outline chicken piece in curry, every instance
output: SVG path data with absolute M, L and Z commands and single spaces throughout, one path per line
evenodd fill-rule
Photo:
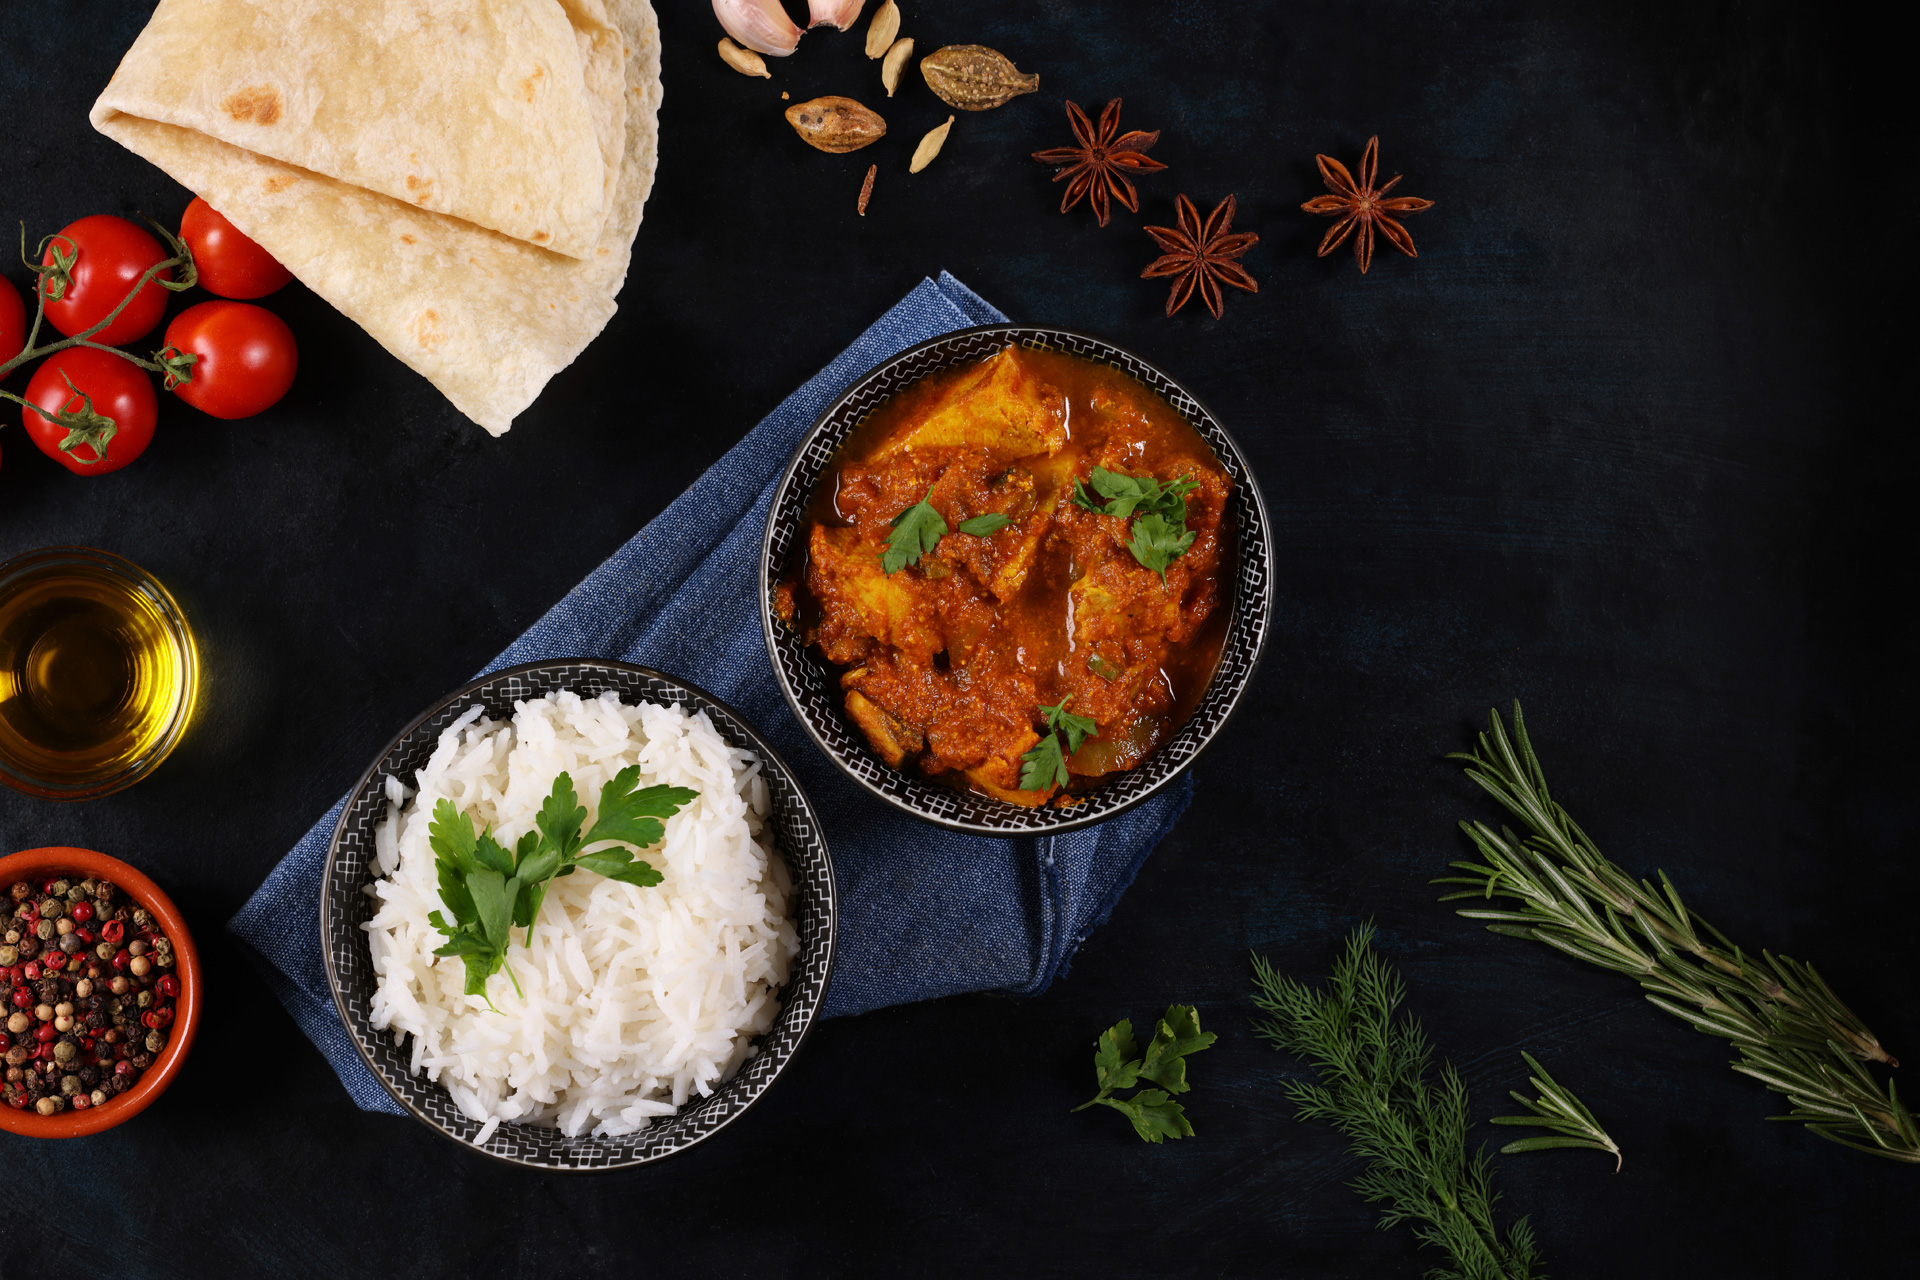
M 847 712 L 888 765 L 948 777 L 978 792 L 1022 805 L 1071 804 L 1073 789 L 1135 765 L 1177 729 L 1198 702 L 1218 658 L 1226 612 L 1219 597 L 1230 481 L 1203 439 L 1163 400 L 1117 369 L 1054 352 L 1011 347 L 981 362 L 924 379 L 886 403 L 858 428 L 824 478 L 811 510 L 804 560 L 779 589 L 776 607 L 841 673 Z

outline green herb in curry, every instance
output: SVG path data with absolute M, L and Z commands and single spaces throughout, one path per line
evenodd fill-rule
M 1077 751 L 1087 737 L 1096 735 L 1098 726 L 1094 720 L 1069 713 L 1064 709 L 1073 696 L 1069 695 L 1055 707 L 1041 706 L 1040 710 L 1046 717 L 1048 732 L 1035 747 L 1021 757 L 1022 767 L 1020 782 L 1022 790 L 1046 790 L 1055 786 L 1065 787 L 1070 780 L 1066 762 Z M 1064 751 L 1060 741 L 1062 734 L 1067 739 Z
M 1122 519 L 1135 517 L 1128 548 L 1138 563 L 1165 578 L 1167 566 L 1191 547 L 1196 535 L 1186 528 L 1186 495 L 1199 488 L 1190 475 L 1164 484 L 1148 476 L 1128 476 L 1095 466 L 1090 475 L 1091 493 L 1086 482 L 1076 480 L 1072 502 L 1087 510 Z

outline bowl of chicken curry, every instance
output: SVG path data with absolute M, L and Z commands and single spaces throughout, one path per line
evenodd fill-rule
M 1223 725 L 1252 677 L 1271 622 L 1270 533 L 1258 488 L 1234 439 L 1191 393 L 1149 363 L 1096 337 L 1048 328 L 1000 324 L 959 331 L 906 350 L 863 376 L 821 416 L 773 492 L 762 563 L 763 626 L 776 675 L 797 715 L 821 748 L 869 791 L 944 827 L 981 832 L 1058 831 L 1100 822 L 1172 782 Z

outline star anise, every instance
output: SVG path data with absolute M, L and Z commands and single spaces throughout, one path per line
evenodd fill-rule
M 1149 226 L 1144 228 L 1166 252 L 1142 271 L 1142 278 L 1177 277 L 1169 295 L 1165 314 L 1170 317 L 1185 304 L 1197 288 L 1214 317 L 1222 315 L 1221 283 L 1257 293 L 1257 282 L 1235 260 L 1260 239 L 1255 233 L 1229 234 L 1236 207 L 1235 198 L 1231 194 L 1214 209 L 1203 226 L 1193 202 L 1182 193 L 1176 200 L 1178 228 Z
M 1132 212 L 1138 210 L 1136 189 L 1123 174 L 1162 171 L 1168 166 L 1143 154 L 1159 140 L 1159 132 L 1133 131 L 1116 137 L 1122 100 L 1116 97 L 1103 109 L 1097 131 L 1083 110 L 1069 99 L 1065 105 L 1078 145 L 1035 152 L 1031 158 L 1044 163 L 1064 166 L 1053 180 L 1069 182 L 1060 208 L 1063 214 L 1086 196 L 1101 227 L 1109 224 L 1111 197 Z
M 1418 256 L 1408 231 L 1387 213 L 1405 213 L 1425 210 L 1434 206 L 1431 200 L 1413 197 L 1384 198 L 1401 180 L 1402 174 L 1376 189 L 1378 135 L 1369 139 L 1363 155 L 1359 182 L 1340 162 L 1324 154 L 1316 156 L 1321 177 L 1333 194 L 1316 197 L 1300 206 L 1307 212 L 1328 216 L 1343 215 L 1322 240 L 1317 256 L 1326 257 L 1357 229 L 1354 245 L 1355 256 L 1363 275 L 1370 266 L 1376 227 L 1381 236 L 1409 257 Z

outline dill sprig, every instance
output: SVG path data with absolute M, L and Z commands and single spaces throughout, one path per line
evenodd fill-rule
M 1486 861 L 1451 863 L 1466 874 L 1433 882 L 1474 886 L 1441 899 L 1512 897 L 1518 907 L 1459 909 L 1459 915 L 1490 921 L 1489 930 L 1546 943 L 1580 959 L 1636 977 L 1653 1003 L 1705 1032 L 1732 1040 L 1741 1057 L 1730 1065 L 1790 1099 L 1792 1113 L 1772 1119 L 1802 1122 L 1816 1134 L 1855 1149 L 1905 1162 L 1920 1163 L 1920 1130 L 1890 1081 L 1884 1087 L 1865 1063 L 1898 1064 L 1861 1020 L 1836 996 L 1811 966 L 1763 950 L 1757 959 L 1732 944 L 1721 932 L 1688 911 L 1665 872 L 1657 872 L 1660 886 L 1633 880 L 1604 856 L 1550 795 L 1516 700 L 1510 740 L 1496 711 L 1474 752 L 1450 756 L 1467 762 L 1467 773 L 1519 819 L 1529 833 L 1525 838 L 1479 821 L 1460 824 Z
M 1501 1147 L 1501 1154 L 1517 1154 L 1556 1148 L 1579 1148 L 1599 1150 L 1616 1155 L 1616 1173 L 1621 1167 L 1621 1150 L 1585 1105 L 1551 1077 L 1534 1057 L 1522 1050 L 1521 1055 L 1534 1074 L 1529 1081 L 1541 1096 L 1532 1100 L 1517 1091 L 1510 1091 L 1510 1096 L 1533 1114 L 1522 1116 L 1492 1117 L 1489 1122 L 1494 1125 L 1548 1128 L 1552 1135 L 1520 1139 Z
M 1446 1253 L 1453 1266 L 1428 1271 L 1429 1280 L 1527 1280 L 1540 1259 L 1526 1218 L 1515 1221 L 1503 1239 L 1492 1220 L 1498 1197 L 1490 1187 L 1491 1168 L 1483 1149 L 1470 1155 L 1466 1145 L 1468 1094 L 1452 1063 L 1442 1060 L 1437 1088 L 1427 1078 L 1432 1051 L 1420 1023 L 1410 1016 L 1393 1017 L 1405 998 L 1405 980 L 1371 950 L 1372 926 L 1353 932 L 1325 990 L 1316 991 L 1275 972 L 1264 958 L 1255 955 L 1256 1006 L 1272 1015 L 1255 1030 L 1279 1048 L 1309 1060 L 1319 1072 L 1319 1083 L 1290 1080 L 1283 1086 L 1300 1119 L 1325 1120 L 1352 1140 L 1352 1151 L 1370 1163 L 1353 1188 L 1369 1202 L 1385 1202 L 1380 1228 L 1408 1223 L 1420 1241 Z

